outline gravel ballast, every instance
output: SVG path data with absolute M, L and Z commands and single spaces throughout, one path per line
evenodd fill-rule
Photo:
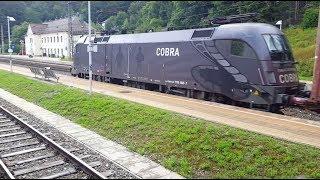
M 95 151 L 91 149 L 85 145 L 77 141 L 71 137 L 59 131 L 53 127 L 46 123 L 34 117 L 33 115 L 29 114 L 4 100 L 0 98 L 0 105 L 4 107 L 11 112 L 14 112 L 17 116 L 21 118 L 27 123 L 31 125 L 36 129 L 42 133 L 47 133 L 46 137 L 48 137 L 60 145 L 64 148 L 68 150 L 76 150 L 73 152 L 77 157 L 81 157 L 86 155 L 90 157 L 84 158 L 83 161 L 87 163 L 100 161 L 101 165 L 94 167 L 97 171 L 102 172 L 110 172 L 107 178 L 128 179 L 138 178 L 126 170 L 125 170 Z M 34 174 L 37 177 L 50 174 L 52 173 L 46 173 L 43 169 L 42 171 L 26 174 L 28 175 L 19 176 L 19 178 L 32 178 Z M 82 176 L 81 177 L 81 172 L 65 176 L 60 178 L 76 179 L 83 178 L 87 178 Z M 63 170 L 63 167 L 59 168 L 59 166 L 52 168 L 52 172 L 58 172 Z M 36 153 L 31 154 L 23 154 L 24 158 L 28 158 L 33 157 Z M 15 158 L 8 158 L 7 160 L 13 161 Z M 45 162 L 45 160 L 42 160 L 38 162 Z M 0 171 L 0 179 L 1 177 L 1 169 Z M 39 153 L 44 153 L 40 151 Z

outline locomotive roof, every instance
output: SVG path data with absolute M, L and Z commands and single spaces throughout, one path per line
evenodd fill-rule
M 283 34 L 278 28 L 272 25 L 263 23 L 237 23 L 233 24 L 229 24 L 221 25 L 217 27 L 196 29 L 178 30 L 172 31 L 158 32 L 142 33 L 132 34 L 110 35 L 109 36 L 108 42 L 100 42 L 103 43 L 117 44 L 120 43 L 139 43 L 162 42 L 178 42 L 194 40 L 215 39 L 242 39 L 248 37 L 252 37 L 263 34 Z M 213 31 L 212 35 L 208 36 L 208 32 L 203 34 L 207 37 L 201 36 L 201 31 L 205 32 L 203 31 L 209 32 L 208 29 Z M 194 34 L 197 30 L 198 34 L 197 37 L 194 37 Z M 88 42 L 88 37 L 85 43 L 86 45 Z M 82 38 L 82 44 L 84 39 Z

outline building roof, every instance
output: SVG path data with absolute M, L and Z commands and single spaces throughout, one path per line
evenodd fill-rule
M 41 24 L 30 24 L 32 32 L 35 34 L 47 34 L 61 32 L 68 32 L 68 18 L 63 18 L 65 19 L 61 19 L 45 22 Z M 72 29 L 73 35 L 87 34 L 88 30 L 88 24 L 84 22 L 81 21 L 80 18 L 76 17 L 72 17 L 71 19 Z
M 42 24 L 30 24 L 32 32 L 34 33 L 32 34 L 42 34 L 42 33 L 47 26 L 48 25 Z

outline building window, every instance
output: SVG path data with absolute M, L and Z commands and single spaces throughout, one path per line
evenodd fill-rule
M 58 50 L 58 57 L 60 55 L 59 48 Z
M 53 41 L 55 44 L 55 37 L 53 37 Z
M 62 41 L 62 35 L 61 37 L 61 43 Z
M 57 42 L 59 42 L 59 37 L 57 35 Z
M 50 41 L 52 44 L 52 37 L 50 37 Z
M 49 37 L 47 37 L 47 41 L 49 44 Z
M 63 49 L 61 49 L 61 54 L 63 57 Z

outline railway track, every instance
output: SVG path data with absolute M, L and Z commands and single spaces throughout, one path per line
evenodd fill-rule
M 16 58 L 12 58 L 12 64 L 15 65 L 29 66 L 38 67 L 42 68 L 50 66 L 52 70 L 54 70 L 64 72 L 70 72 L 71 66 L 71 64 L 62 63 L 54 62 L 43 61 L 33 60 L 26 59 L 20 58 L 22 59 Z M 8 64 L 10 63 L 10 59 L 7 57 L 0 57 L 0 62 L 3 62 Z
M 105 179 L 106 177 L 101 173 L 94 169 L 95 166 L 99 166 L 101 164 L 99 161 L 87 163 L 82 160 L 85 156 L 79 158 L 72 153 L 75 149 L 71 149 L 67 150 L 47 137 L 47 136 L 34 128 L 25 122 L 15 114 L 14 114 L 1 106 L 0 107 L 0 166 L 5 175 L 2 175 L 6 178 L 14 179 L 27 178 L 43 178 L 48 179 L 64 177 L 75 178 L 84 178 Z

